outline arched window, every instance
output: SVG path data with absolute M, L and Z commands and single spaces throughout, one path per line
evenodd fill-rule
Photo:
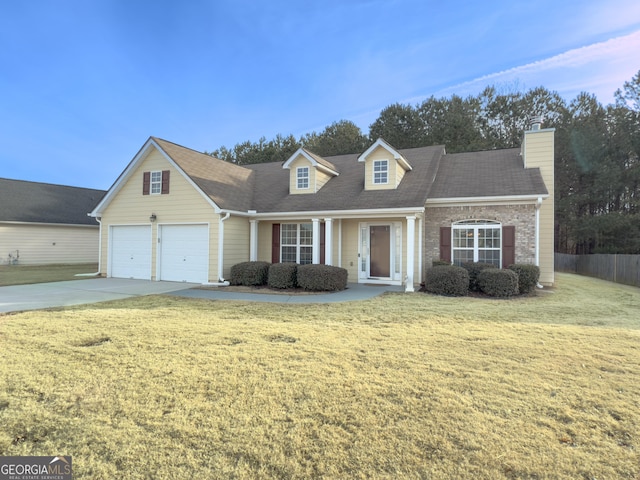
M 483 220 L 467 220 L 454 223 L 452 226 L 452 256 L 453 264 L 460 265 L 465 262 L 475 262 L 492 263 L 501 269 L 502 249 L 501 226 L 499 222 Z

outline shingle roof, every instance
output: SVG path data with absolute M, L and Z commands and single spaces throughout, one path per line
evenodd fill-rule
M 245 212 L 252 208 L 251 202 L 253 194 L 254 180 L 252 171 L 234 164 L 220 160 L 209 155 L 198 152 L 158 138 L 151 137 L 185 172 L 198 186 L 208 196 L 222 209 L 236 210 Z
M 95 219 L 87 215 L 92 211 L 106 192 L 101 190 L 0 178 L 0 221 L 88 225 L 98 225 Z
M 548 193 L 538 168 L 525 169 L 519 148 L 512 149 L 494 150 L 453 154 L 447 154 L 442 161 L 432 189 L 429 198 L 433 199 L 440 198 L 486 197 L 528 195 L 544 195 Z
M 339 173 L 314 194 L 289 194 L 289 170 L 282 168 L 282 163 L 267 163 L 239 166 L 157 138 L 151 137 L 217 205 L 224 209 L 242 211 L 254 210 L 260 213 L 272 213 L 405 208 L 423 208 L 427 199 L 474 197 L 486 197 L 548 194 L 538 168 L 524 169 L 519 149 L 498 150 L 445 155 L 444 146 L 425 147 L 397 150 L 414 169 L 407 171 L 396 190 L 364 190 L 365 164 L 358 161 L 359 154 L 351 154 L 320 158 Z

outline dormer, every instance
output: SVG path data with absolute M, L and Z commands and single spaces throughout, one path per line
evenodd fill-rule
M 290 170 L 290 177 L 289 194 L 304 194 L 315 193 L 332 178 L 339 175 L 334 165 L 319 156 L 314 154 L 303 148 L 300 148 L 283 164 L 283 168 Z
M 408 162 L 396 149 L 380 138 L 363 153 L 358 158 L 358 162 L 363 162 L 365 165 L 365 190 L 373 190 L 396 189 L 407 171 L 413 170 L 411 166 Z

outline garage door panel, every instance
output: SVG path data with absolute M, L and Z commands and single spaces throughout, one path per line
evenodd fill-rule
M 111 252 L 111 277 L 118 278 L 151 279 L 151 230 L 150 226 L 114 226 L 111 230 L 111 240 L 110 244 Z
M 208 279 L 209 249 L 209 234 L 207 225 L 162 225 L 160 236 L 160 280 L 200 283 L 206 283 Z

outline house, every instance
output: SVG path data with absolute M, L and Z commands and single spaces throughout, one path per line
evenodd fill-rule
M 522 148 L 447 155 L 443 145 L 399 150 L 380 139 L 362 153 L 324 158 L 301 148 L 285 162 L 238 166 L 155 137 L 149 138 L 91 214 L 101 223 L 101 244 L 100 271 L 105 276 L 222 284 L 233 264 L 254 259 L 272 262 L 322 263 L 347 268 L 350 282 L 404 285 L 407 292 L 415 290 L 434 260 L 443 259 L 457 264 L 470 260 L 490 262 L 505 267 L 512 263 L 540 264 L 542 285 L 553 285 L 553 129 L 541 129 L 539 123 L 525 133 Z
M 106 192 L 92 189 L 0 178 L 0 264 L 22 264 L 26 265 L 92 263 L 98 263 L 99 245 L 99 225 L 95 218 L 88 216 L 87 212 L 95 207 Z

